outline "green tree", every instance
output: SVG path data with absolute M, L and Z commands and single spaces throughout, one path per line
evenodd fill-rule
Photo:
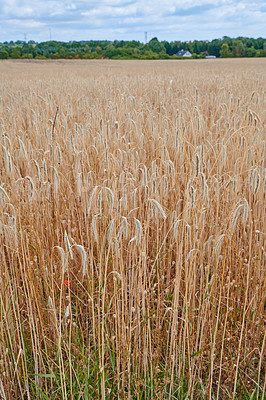
M 65 47 L 61 46 L 58 51 L 58 53 L 60 57 L 61 58 L 65 58 L 66 56 L 66 52 L 67 54 Z
M 246 49 L 246 56 L 249 57 L 255 57 L 256 53 L 256 48 L 255 50 L 254 46 L 251 47 Z
M 237 57 L 243 57 L 245 54 L 245 49 L 244 45 L 241 40 L 236 40 L 235 42 L 234 40 L 232 45 L 233 51 L 233 55 Z
M 151 39 L 148 44 L 150 49 L 155 53 L 159 53 L 163 51 L 165 52 L 165 48 L 163 44 L 161 42 L 160 43 L 156 37 L 152 39 Z
M 13 48 L 11 52 L 10 56 L 12 59 L 16 59 L 20 58 L 21 54 L 20 50 L 17 48 Z
M 24 53 L 21 57 L 21 58 L 26 59 L 33 59 L 33 54 L 31 53 Z
M 221 40 L 215 39 L 205 45 L 207 45 L 207 48 L 206 48 L 210 56 L 211 55 L 216 55 L 214 56 L 219 57 L 222 43 L 221 44 Z
M 232 56 L 230 55 L 232 55 L 230 51 L 229 46 L 227 43 L 223 43 L 221 47 L 220 54 L 220 56 L 223 58 L 227 58 Z
M 0 59 L 8 59 L 9 55 L 7 51 L 5 50 L 0 50 Z

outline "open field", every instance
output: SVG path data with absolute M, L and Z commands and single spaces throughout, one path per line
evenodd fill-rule
M 0 62 L 0 277 L 0 399 L 140 399 L 265 399 L 266 313 L 266 171 L 265 96 L 266 59 L 192 61 L 114 61 Z

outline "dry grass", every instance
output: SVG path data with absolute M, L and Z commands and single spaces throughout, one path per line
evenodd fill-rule
M 266 177 L 264 100 L 266 59 L 171 62 L 97 61 L 81 62 L 0 62 L 0 126 L 1 130 L 0 187 L 0 398 L 15 399 L 265 399 L 265 368 L 266 214 L 265 207 Z

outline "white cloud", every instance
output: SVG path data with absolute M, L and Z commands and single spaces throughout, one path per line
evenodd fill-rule
M 36 21 L 32 19 L 29 19 L 21 21 L 22 20 L 17 19 L 13 19 L 9 21 L 17 28 L 21 27 L 22 28 L 25 30 L 24 28 L 41 28 L 45 26 L 45 24 L 41 22 Z
M 163 0 L 145 0 L 89 0 L 48 0 L 44 1 L 36 0 L 0 0 L 0 41 L 22 39 L 27 31 L 28 38 L 40 41 L 49 39 L 48 32 L 51 28 L 53 40 L 106 39 L 144 40 L 144 31 L 148 31 L 149 37 L 156 36 L 160 39 L 174 40 L 209 39 L 226 35 L 231 36 L 266 36 L 266 26 L 263 22 L 266 18 L 266 6 L 264 0 L 251 1 L 245 0 Z M 44 28 L 42 32 L 39 28 Z
M 116 7 L 106 6 L 99 8 L 93 8 L 92 10 L 81 12 L 81 15 L 84 16 L 89 17 L 96 16 L 100 17 L 107 16 L 114 18 L 115 17 L 122 17 L 131 15 L 135 15 L 137 11 L 137 9 L 136 5 L 131 5 L 127 7 Z

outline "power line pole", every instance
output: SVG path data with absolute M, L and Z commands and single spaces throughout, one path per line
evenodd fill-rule
M 24 33 L 24 42 L 27 43 L 27 35 L 28 34 Z
M 51 28 L 49 28 L 50 40 L 51 42 Z
M 145 32 L 145 44 L 147 44 L 147 32 Z

